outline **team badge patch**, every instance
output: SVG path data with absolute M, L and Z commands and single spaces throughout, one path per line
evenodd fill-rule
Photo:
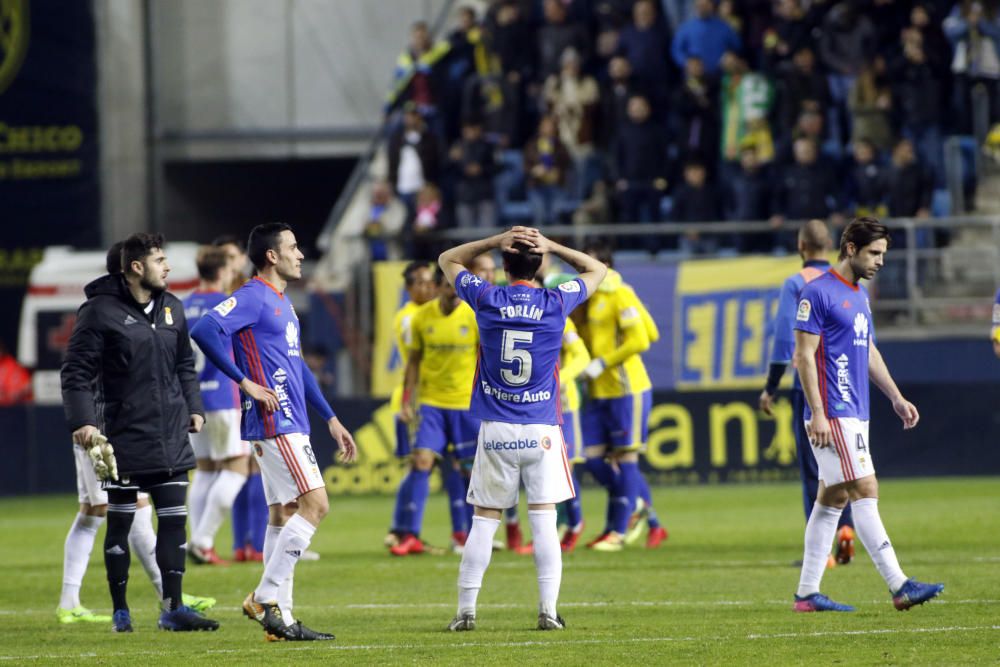
M 227 316 L 235 307 L 237 305 L 237 301 L 235 297 L 229 297 L 229 298 L 215 306 L 213 310 L 223 317 Z
M 551 440 L 548 436 L 544 436 L 541 441 L 541 445 L 543 449 L 548 450 L 551 448 Z
M 171 309 L 170 307 L 164 307 L 164 320 L 167 325 L 173 325 L 173 319 Z
M 263 449 L 259 443 L 255 443 L 254 446 L 254 450 L 257 457 L 263 457 Z
M 811 305 L 810 301 L 806 299 L 802 299 L 799 304 L 795 320 L 804 322 L 809 320 L 811 312 Z
M 558 286 L 558 289 L 567 293 L 575 293 L 580 291 L 580 285 L 577 280 L 573 280 L 568 282 L 563 283 Z

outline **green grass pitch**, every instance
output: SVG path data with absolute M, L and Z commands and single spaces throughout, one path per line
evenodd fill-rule
M 631 549 L 619 554 L 592 553 L 582 548 L 565 558 L 560 610 L 569 625 L 565 632 L 534 631 L 537 601 L 532 558 L 496 552 L 480 597 L 479 630 L 453 635 L 442 630 L 453 615 L 458 556 L 391 558 L 381 546 L 393 502 L 387 497 L 332 498 L 332 510 L 312 546 L 323 555 L 319 562 L 302 562 L 296 571 L 296 614 L 312 627 L 337 633 L 336 642 L 313 644 L 267 644 L 258 626 L 241 617 L 238 604 L 259 578 L 259 565 L 237 564 L 227 568 L 189 567 L 184 589 L 220 599 L 211 615 L 223 624 L 219 632 L 188 635 L 157 631 L 154 592 L 134 559 L 130 590 L 135 634 L 118 636 L 102 624 L 58 625 L 54 613 L 60 587 L 63 539 L 76 507 L 70 496 L 6 499 L 0 502 L 0 619 L 0 664 L 210 664 L 621 664 L 997 664 L 1000 652 L 1000 479 L 887 480 L 882 487 L 882 515 L 908 576 L 947 583 L 942 598 L 904 613 L 894 610 L 884 584 L 861 547 L 854 564 L 826 572 L 823 589 L 831 598 L 858 606 L 855 614 L 794 614 L 790 608 L 799 570 L 791 562 L 801 556 L 802 522 L 798 484 L 659 488 L 654 498 L 672 537 L 660 550 Z M 83 604 L 110 614 L 100 550 L 103 529 L 82 589 Z M 446 500 L 438 494 L 429 500 L 425 534 L 432 543 L 446 544 L 448 532 Z M 605 499 L 602 491 L 586 489 L 587 538 L 598 529 Z M 219 547 L 228 547 L 228 532 L 223 532 Z

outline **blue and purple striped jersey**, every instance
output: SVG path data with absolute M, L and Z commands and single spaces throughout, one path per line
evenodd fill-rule
M 206 357 L 197 346 L 193 343 L 202 399 L 206 411 L 232 410 L 240 408 L 240 398 L 238 386 Z M 194 291 L 183 301 L 184 309 L 189 329 L 193 328 L 202 316 L 227 298 L 225 293 L 212 291 Z
M 463 270 L 456 279 L 456 292 L 475 312 L 480 334 L 480 351 L 470 407 L 472 415 L 480 419 L 515 424 L 562 424 L 559 391 L 559 361 L 566 318 L 573 309 L 587 298 L 586 286 L 578 279 L 566 282 L 553 289 L 539 289 L 524 281 L 505 286 L 495 286 Z
M 290 301 L 273 286 L 259 277 L 255 277 L 204 315 L 218 323 L 226 335 L 231 336 L 237 366 L 252 382 L 275 390 L 281 408 L 273 414 L 264 414 L 257 402 L 243 397 L 242 437 L 247 440 L 260 440 L 281 434 L 296 433 L 308 434 L 310 430 L 302 371 L 299 321 Z
M 836 270 L 832 269 L 803 287 L 795 318 L 795 329 L 817 335 L 820 339 L 816 354 L 819 388 L 827 418 L 853 417 L 865 421 L 869 420 L 869 348 L 874 332 L 868 294 L 864 287 L 847 282 Z M 811 410 L 806 406 L 805 419 L 811 419 Z

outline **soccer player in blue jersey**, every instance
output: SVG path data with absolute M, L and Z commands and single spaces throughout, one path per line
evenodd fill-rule
M 259 562 L 263 561 L 263 547 L 268 521 L 268 510 L 260 471 L 254 458 L 249 457 L 248 479 L 234 501 L 232 510 L 233 560 L 240 562 L 248 561 Z M 231 294 L 243 286 L 248 279 L 246 273 L 249 263 L 243 242 L 234 235 L 223 235 L 212 240 L 212 245 L 225 251 L 231 276 L 230 281 L 225 287 L 226 294 Z M 302 560 L 309 560 L 304 553 Z
M 874 218 L 860 217 L 851 222 L 842 233 L 838 265 L 807 284 L 802 290 L 795 317 L 795 359 L 807 402 L 805 425 L 819 469 L 818 497 L 806 526 L 803 564 L 794 606 L 795 611 L 853 611 L 854 607 L 834 602 L 818 591 L 842 510 L 850 501 L 858 536 L 888 586 L 896 609 L 904 610 L 932 599 L 943 590 L 943 584 L 926 584 L 907 577 L 902 570 L 878 512 L 878 487 L 869 442 L 869 380 L 888 397 L 905 430 L 915 427 L 920 419 L 916 407 L 902 396 L 876 346 L 867 290 L 858 283 L 862 278 L 870 280 L 883 265 L 890 238 L 888 229 Z
M 188 556 L 197 564 L 226 565 L 214 548 L 215 535 L 228 515 L 247 478 L 250 445 L 240 437 L 241 412 L 238 387 L 205 357 L 196 346 L 195 353 L 201 393 L 206 412 L 206 422 L 202 431 L 190 436 L 197 463 L 189 495 L 189 503 L 192 531 L 188 544 Z M 196 260 L 200 280 L 199 287 L 184 300 L 185 316 L 192 327 L 205 314 L 228 297 L 225 289 L 230 284 L 232 273 L 226 251 L 213 245 L 200 248 Z M 228 338 L 224 344 L 231 348 Z
M 540 597 L 537 627 L 546 631 L 566 627 L 556 608 L 562 569 L 562 560 L 555 505 L 573 496 L 573 484 L 561 430 L 559 363 L 566 317 L 595 290 L 608 271 L 599 261 L 546 239 L 537 230 L 516 226 L 509 232 L 453 248 L 440 255 L 439 264 L 459 295 L 474 310 L 481 334 L 479 356 L 470 410 L 481 422 L 468 499 L 475 507 L 473 524 L 464 549 L 458 580 L 458 612 L 447 628 L 451 631 L 475 630 L 477 597 L 491 557 L 493 538 L 499 526 L 504 509 L 517 504 L 519 484 L 524 483 L 528 503 Z M 549 251 L 579 270 L 581 276 L 554 289 L 538 289 L 532 283 L 544 256 Z M 500 248 L 509 285 L 499 288 L 468 272 L 465 268 L 475 256 Z
M 760 409 L 766 414 L 773 415 L 772 406 L 780 381 L 792 359 L 795 345 L 794 322 L 800 294 L 805 286 L 828 271 L 830 266 L 827 256 L 830 252 L 831 244 L 829 229 L 823 220 L 814 219 L 807 222 L 798 232 L 798 251 L 803 261 L 803 268 L 783 283 L 774 325 L 773 345 L 766 385 L 759 398 Z M 795 371 L 791 397 L 793 409 L 793 427 L 801 479 L 804 511 L 807 523 L 815 503 L 819 480 L 816 460 L 811 451 L 804 423 L 805 398 L 798 375 Z M 849 504 L 840 517 L 835 558 L 831 555 L 828 565 L 851 563 L 854 553 L 854 532 Z
M 209 360 L 240 386 L 243 396 L 242 436 L 250 442 L 262 473 L 270 514 L 264 550 L 264 573 L 257 587 L 243 601 L 243 613 L 262 625 L 269 640 L 314 640 L 333 639 L 333 635 L 313 631 L 292 617 L 292 588 L 295 563 L 309 545 L 317 527 L 330 508 L 322 472 L 309 441 L 310 428 L 306 408 L 307 404 L 321 415 L 340 450 L 339 458 L 346 463 L 356 458 L 356 444 L 331 409 L 301 354 L 299 320 L 285 292 L 288 282 L 301 279 L 301 254 L 291 227 L 278 222 L 255 226 L 248 240 L 248 254 L 257 271 L 255 277 L 203 317 L 191 333 Z M 224 337 L 230 337 L 236 358 L 234 363 L 223 343 Z M 290 517 L 282 509 L 295 507 Z

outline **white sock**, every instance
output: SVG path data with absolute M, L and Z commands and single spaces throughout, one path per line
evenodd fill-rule
M 286 625 L 292 625 L 295 621 L 292 610 L 293 604 L 292 595 L 293 597 L 294 573 L 293 569 L 291 573 L 278 588 L 278 595 L 277 599 L 279 608 Z
M 246 476 L 237 472 L 228 470 L 223 470 L 218 472 L 217 476 L 209 491 L 200 519 L 196 522 L 192 521 L 192 543 L 203 549 L 214 547 L 214 537 L 229 514 L 235 500 L 246 481 Z
M 191 526 L 197 526 L 201 520 L 204 513 L 211 488 L 218 477 L 219 471 L 206 471 L 195 469 L 188 492 L 188 496 L 189 518 Z
M 278 590 L 280 586 L 292 573 L 297 562 L 301 555 L 308 547 L 316 528 L 299 514 L 294 514 L 282 529 L 274 546 L 271 556 L 265 566 L 262 578 L 255 592 L 255 599 L 260 602 L 276 602 L 278 598 Z
M 86 515 L 78 512 L 66 537 L 64 547 L 64 572 L 59 607 L 63 609 L 72 609 L 80 606 L 79 593 L 84 575 L 86 571 L 98 530 L 104 521 L 104 517 Z
M 156 560 L 156 535 L 153 528 L 152 519 L 153 508 L 150 504 L 136 510 L 128 539 L 131 552 L 138 557 L 158 596 L 162 599 L 162 582 L 161 573 Z
M 892 593 L 897 592 L 907 579 L 899 564 L 893 547 L 890 541 L 879 514 L 877 498 L 864 498 L 852 502 L 855 529 L 863 545 Z
M 278 539 L 282 530 L 282 526 L 276 526 L 268 524 L 266 528 L 263 550 L 263 563 L 266 568 L 267 563 L 268 563 Z
M 471 528 L 463 551 L 458 580 L 458 615 L 469 614 L 475 615 L 477 597 L 482 584 L 483 577 L 491 559 L 493 547 L 493 539 L 500 525 L 500 521 L 479 516 L 474 516 Z
M 832 543 L 835 537 L 842 509 L 822 505 L 816 501 L 807 524 L 805 532 L 803 563 L 797 593 L 798 597 L 805 597 L 819 592 L 821 579 L 825 571 Z
M 528 514 L 532 532 L 534 559 L 536 564 L 539 592 L 539 613 L 553 617 L 557 616 L 556 605 L 560 588 L 562 568 L 561 548 L 557 525 L 557 514 L 555 510 L 529 510 Z

